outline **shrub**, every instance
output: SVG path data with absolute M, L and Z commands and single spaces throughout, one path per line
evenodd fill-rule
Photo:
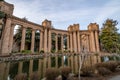
M 62 51 L 60 50 L 58 50 L 58 54 L 62 54 Z
M 30 80 L 39 80 L 39 77 L 38 72 L 33 72 L 30 76 Z
M 27 80 L 27 74 L 25 73 L 19 73 L 21 74 L 17 74 L 14 78 L 14 80 Z
M 41 50 L 40 53 L 44 53 L 44 50 Z
M 55 50 L 51 50 L 51 53 L 55 53 Z
M 108 69 L 113 72 L 114 72 L 116 68 L 118 65 L 119 64 L 115 61 L 108 61 L 110 62 L 105 62 L 96 64 L 96 68 L 103 67 Z
M 65 66 L 67 67 L 60 67 L 60 72 L 61 70 L 62 79 L 64 77 L 68 78 L 69 74 L 69 72 L 70 74 L 72 70 L 70 69 L 72 68 Z
M 108 69 L 104 67 L 100 67 L 97 69 L 99 74 L 102 75 L 102 76 L 111 74 L 112 72 Z
M 22 50 L 21 52 L 25 54 L 27 54 L 31 53 L 31 50 Z
M 94 66 L 84 66 L 83 68 L 82 66 L 81 73 L 82 71 L 81 76 L 92 76 L 90 75 L 94 74 L 95 68 Z
M 56 80 L 54 79 L 60 75 L 60 74 L 59 70 L 54 68 L 48 68 L 46 71 L 45 75 L 46 79 L 47 80 Z

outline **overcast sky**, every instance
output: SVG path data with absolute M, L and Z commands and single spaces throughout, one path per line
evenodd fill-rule
M 120 29 L 120 4 L 120 0 L 4 0 L 7 2 L 14 4 L 14 15 L 21 18 L 25 17 L 30 21 L 40 24 L 45 19 L 51 20 L 54 27 L 58 29 L 63 29 L 67 30 L 67 27 L 72 24 L 77 23 L 81 24 L 80 25 L 80 29 L 83 30 L 88 28 L 86 27 L 90 24 L 88 23 L 95 23 L 95 22 L 99 24 L 100 28 L 101 28 L 104 21 L 108 18 L 113 19 L 118 21 L 119 23 L 117 26 L 118 29 Z M 119 31 L 120 33 L 120 30 Z

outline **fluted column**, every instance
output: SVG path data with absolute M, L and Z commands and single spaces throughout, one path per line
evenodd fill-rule
M 73 46 L 72 35 L 72 31 L 70 34 L 70 49 L 71 53 L 73 50 Z
M 67 35 L 67 50 L 69 50 L 69 44 L 70 38 L 69 40 L 69 35 Z
M 77 52 L 77 44 L 76 39 L 77 41 L 76 36 L 76 32 L 74 30 L 73 34 L 73 38 L 74 48 L 74 52 Z
M 93 52 L 97 51 L 95 49 L 95 40 L 94 35 L 94 31 L 91 31 L 91 41 L 92 45 L 91 43 L 92 50 Z
M 61 49 L 63 53 L 63 35 L 61 35 Z
M 14 30 L 15 25 L 13 24 L 11 27 L 10 32 L 10 36 L 9 43 L 10 41 L 9 46 L 9 53 L 13 52 L 12 51 L 13 46 L 13 42 Z
M 80 52 L 80 39 L 79 30 L 77 33 L 77 40 L 78 38 L 77 42 L 78 40 L 77 46 L 78 44 L 78 52 Z
M 58 50 L 58 34 L 56 34 L 55 39 L 56 39 L 55 43 L 56 49 L 56 53 Z
M 40 31 L 40 40 L 39 49 L 39 53 L 43 48 L 43 31 Z
M 98 35 L 99 37 L 98 32 L 99 31 L 95 31 L 95 35 L 96 43 L 96 51 L 99 52 L 100 52 L 99 42 Z
M 21 51 L 25 49 L 25 40 L 26 32 L 26 28 L 24 27 L 22 27 L 22 33 L 21 46 L 20 51 L 21 49 Z
M 89 49 L 88 48 L 89 52 L 91 51 L 90 42 L 90 35 L 88 35 L 88 43 L 89 47 L 88 45 Z
M 34 53 L 34 49 L 35 39 L 35 30 L 32 30 L 32 34 L 31 43 L 31 52 Z
M 1 45 L 1 50 L 0 54 L 3 55 L 8 55 L 9 53 L 9 37 L 10 33 L 11 19 L 9 17 L 6 21 L 5 28 L 4 29 L 3 36 L 1 40 L 2 41 L 1 43 L 2 47 Z
M 81 33 L 79 37 L 80 42 L 80 53 L 82 49 L 81 48 L 82 48 L 81 45 L 82 44 L 81 37 Z
M 45 28 L 44 35 L 44 51 L 47 52 L 47 28 Z
M 86 39 L 87 41 L 87 50 L 89 53 L 89 35 L 88 34 Z
M 50 44 L 48 44 L 49 52 L 51 52 L 51 30 L 49 28 L 49 39 L 48 43 Z

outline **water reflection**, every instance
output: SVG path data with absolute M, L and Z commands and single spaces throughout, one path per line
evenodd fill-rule
M 39 59 L 33 59 L 24 61 L 12 62 L 8 62 L 0 63 L 0 80 L 12 80 L 14 79 L 16 75 L 20 74 L 24 74 L 23 73 L 27 75 L 27 79 L 29 79 L 31 75 L 35 72 L 37 72 L 38 75 L 40 79 L 43 78 L 45 72 L 47 68 L 49 68 L 53 67 L 58 68 L 62 66 L 67 66 L 71 67 L 72 71 L 72 72 L 77 73 L 79 68 L 79 62 L 80 64 L 79 58 L 81 58 L 77 55 L 73 55 L 71 56 L 58 56 L 50 57 L 46 57 Z M 99 56 L 95 56 L 91 55 L 93 56 L 87 56 L 86 60 L 85 60 L 83 65 L 91 65 L 91 66 L 96 63 L 101 62 L 101 60 L 104 61 L 104 58 L 102 57 L 100 58 Z M 120 60 L 120 58 L 116 57 L 108 57 L 110 61 L 111 60 Z

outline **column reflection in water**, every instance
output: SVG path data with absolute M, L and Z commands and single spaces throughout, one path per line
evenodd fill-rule
M 26 74 L 27 74 L 27 78 L 29 79 L 31 75 L 32 74 L 36 72 L 38 72 L 39 78 L 43 78 L 47 68 L 54 68 L 52 67 L 59 69 L 60 67 L 69 66 L 72 70 L 72 72 L 77 72 L 80 65 L 78 64 L 80 63 L 79 60 L 79 55 L 72 55 L 68 56 L 66 55 L 64 56 L 60 55 L 62 56 L 58 56 L 50 57 L 52 56 L 46 57 L 45 57 L 38 59 L 33 59 L 25 61 L 12 62 L 0 63 L 0 80 L 10 80 L 15 78 L 15 76 L 21 74 L 21 73 Z M 83 66 L 87 65 L 91 66 L 97 62 L 97 63 L 101 61 L 96 61 L 95 63 L 95 58 L 100 59 L 96 57 L 94 56 L 90 56 L 88 57 L 87 58 L 83 65 L 85 65 Z
M 7 79 L 9 72 L 9 67 L 10 63 L 8 62 L 4 63 L 0 63 L 0 80 L 7 80 Z

